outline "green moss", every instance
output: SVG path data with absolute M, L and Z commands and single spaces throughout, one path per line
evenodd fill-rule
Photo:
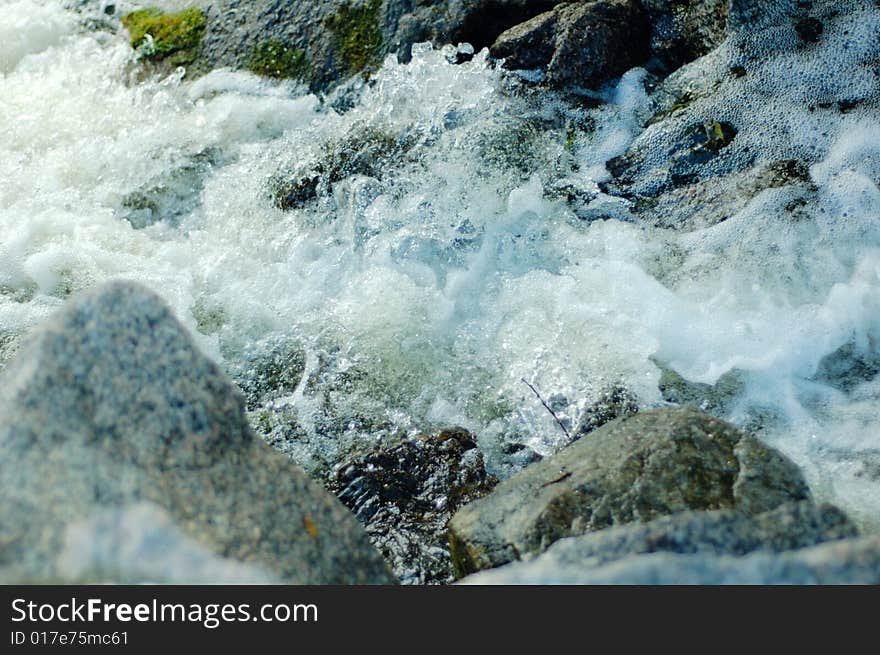
M 363 71 L 368 73 L 371 68 L 379 63 L 383 39 L 379 24 L 379 12 L 382 0 L 370 0 L 367 4 L 356 6 L 352 4 L 343 5 L 335 14 L 327 19 L 326 24 L 335 36 L 336 45 L 343 60 L 351 73 Z
M 294 79 L 303 80 L 308 79 L 311 67 L 304 51 L 290 47 L 277 40 L 271 40 L 254 46 L 246 65 L 247 69 L 258 75 L 280 79 Z
M 129 13 L 122 18 L 122 24 L 131 34 L 131 45 L 135 48 L 139 48 L 149 42 L 148 37 L 152 39 L 152 44 L 144 53 L 147 58 L 157 60 L 168 59 L 171 64 L 181 64 L 193 61 L 206 27 L 206 17 L 200 8 L 190 8 L 177 13 L 165 13 L 154 7 Z

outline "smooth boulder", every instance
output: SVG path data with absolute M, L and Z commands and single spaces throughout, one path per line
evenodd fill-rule
M 808 500 L 811 494 L 798 468 L 789 459 L 727 423 L 690 408 L 665 408 L 640 413 L 609 423 L 551 457 L 533 465 L 498 485 L 491 494 L 464 507 L 449 522 L 449 539 L 458 576 L 496 566 L 542 552 L 559 539 L 622 524 L 649 520 L 689 510 L 735 509 L 748 514 L 763 513 L 788 502 Z
M 111 509 L 146 501 L 162 509 L 182 533 L 219 557 L 253 564 L 290 583 L 319 584 L 391 583 L 396 581 L 358 523 L 343 505 L 279 454 L 254 437 L 247 423 L 243 396 L 217 365 L 202 354 L 159 296 L 137 284 L 116 281 L 72 300 L 32 335 L 3 373 L 0 388 L 0 486 L 4 500 L 0 515 L 0 566 L 7 580 L 33 581 L 58 579 L 56 560 L 64 547 L 68 524 L 84 521 Z

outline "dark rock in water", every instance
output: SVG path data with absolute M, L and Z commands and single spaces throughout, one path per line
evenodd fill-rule
M 177 12 L 164 12 L 155 8 L 138 9 L 122 16 L 121 23 L 129 32 L 132 47 L 138 49 L 145 60 L 154 64 L 166 66 L 166 70 L 178 66 L 191 65 L 197 58 L 200 44 L 205 32 L 206 24 L 206 15 L 199 7 L 190 7 Z
M 808 17 L 797 21 L 795 25 L 795 30 L 800 38 L 807 43 L 817 43 L 824 31 L 824 26 L 822 22 L 815 18 Z
M 873 69 L 878 58 L 876 40 L 860 32 L 875 7 L 866 2 L 814 2 L 809 6 L 791 0 L 767 1 L 744 0 L 731 2 L 725 44 L 658 81 L 650 100 L 657 111 L 626 150 L 606 163 L 612 179 L 601 184 L 602 191 L 632 201 L 632 212 L 640 223 L 665 228 L 693 230 L 718 224 L 761 202 L 774 203 L 793 221 L 811 217 L 815 191 L 808 171 L 821 160 L 821 149 L 807 144 L 802 130 L 780 128 L 778 116 L 765 109 L 765 103 L 744 102 L 766 85 L 776 89 L 772 106 L 786 106 L 793 126 L 857 111 L 870 122 L 877 89 L 849 84 L 847 70 Z M 770 63 L 788 55 L 801 62 L 787 74 Z M 809 97 L 799 98 L 800 79 L 813 79 Z M 847 56 L 845 67 L 834 63 L 835 51 Z M 791 186 L 782 193 L 763 192 Z M 820 35 L 817 20 L 824 26 Z
M 473 580 L 491 584 L 513 580 L 532 571 L 565 571 L 576 567 L 581 570 L 599 567 L 633 556 L 660 552 L 664 553 L 742 556 L 758 551 L 778 553 L 809 547 L 823 542 L 851 538 L 858 535 L 857 527 L 838 509 L 829 505 L 817 506 L 810 502 L 786 504 L 765 513 L 750 515 L 732 510 L 700 512 L 689 511 L 657 519 L 648 523 L 620 526 L 558 541 L 545 552 L 528 562 L 515 563 L 475 576 Z
M 363 530 L 347 509 L 285 458 L 254 437 L 247 423 L 243 399 L 230 380 L 196 347 L 166 305 L 150 291 L 132 283 L 112 283 L 68 303 L 53 319 L 36 331 L 4 371 L 0 394 L 0 454 L 4 466 L 0 486 L 5 503 L 0 510 L 0 564 L 7 579 L 46 580 L 61 574 L 55 562 L 62 549 L 67 524 L 87 520 L 104 510 L 145 501 L 160 507 L 188 537 L 220 557 L 254 564 L 290 583 L 389 583 L 395 580 Z
M 706 54 L 721 43 L 727 35 L 729 0 L 643 0 L 643 4 L 650 18 L 652 28 L 651 49 L 653 54 L 671 71 Z
M 517 70 L 522 69 L 526 70 L 543 69 L 549 64 L 555 50 L 555 42 L 558 19 L 557 11 L 550 11 L 539 15 L 532 19 L 509 29 L 500 35 L 491 48 L 492 56 L 505 59 L 505 66 L 510 69 Z
M 188 76 L 197 76 L 221 67 L 244 69 L 272 77 L 286 77 L 306 82 L 316 91 L 325 91 L 336 83 L 357 74 L 369 76 L 389 53 L 409 62 L 412 44 L 428 41 L 436 45 L 470 43 L 476 51 L 508 42 L 514 44 L 505 55 L 519 59 L 526 69 L 550 65 L 553 83 L 591 87 L 653 57 L 667 73 L 709 52 L 724 40 L 729 28 L 739 29 L 786 17 L 797 11 L 794 0 L 733 0 L 686 1 L 682 0 L 601 0 L 562 3 L 552 0 L 436 0 L 427 3 L 408 0 L 325 0 L 321 2 L 288 2 L 281 0 L 217 0 L 197 8 L 163 13 L 154 9 L 139 10 L 120 16 L 132 35 L 133 44 L 142 48 L 142 60 L 148 72 L 171 73 L 176 66 L 186 66 Z M 807 42 L 821 34 L 822 23 L 811 17 L 799 16 L 797 30 Z M 543 27 L 538 28 L 530 21 L 541 14 Z M 603 35 L 610 35 L 615 45 L 609 45 Z M 81 5 L 96 4 L 96 0 L 85 0 Z M 147 33 L 155 38 L 146 42 Z
M 505 59 L 505 66 L 514 69 L 546 69 L 546 81 L 553 86 L 594 88 L 645 61 L 649 51 L 650 26 L 640 4 L 631 0 L 600 0 L 595 2 L 559 4 L 553 11 L 536 17 L 501 34 L 490 49 L 493 56 Z
M 427 25 L 432 41 L 438 43 L 446 41 L 470 43 L 476 50 L 491 46 L 504 31 L 529 20 L 538 15 L 549 11 L 559 4 L 556 0 L 468 0 L 464 2 L 453 0 L 442 1 L 434 4 L 442 6 L 441 12 L 433 11 L 421 20 Z M 417 9 L 416 16 L 420 13 Z
M 490 492 L 498 482 L 484 468 L 482 455 L 473 436 L 463 429 L 453 428 L 361 456 L 340 466 L 328 486 L 355 514 L 365 526 L 373 542 L 388 560 L 403 583 L 416 584 L 451 582 L 454 578 L 452 563 L 447 544 L 446 528 L 448 520 L 458 509 Z
M 220 161 L 221 154 L 212 148 L 192 156 L 178 166 L 164 173 L 158 178 L 129 193 L 122 198 L 119 215 L 136 229 L 142 229 L 161 221 L 176 227 L 180 219 L 191 212 L 200 205 L 205 180 L 214 165 Z
M 728 424 L 689 408 L 668 408 L 643 412 L 608 424 L 551 457 L 533 465 L 499 485 L 491 494 L 460 509 L 450 522 L 450 542 L 458 576 L 485 568 L 490 568 L 546 550 L 549 545 L 562 538 L 627 523 L 649 520 L 687 510 L 736 509 L 749 515 L 767 511 L 787 502 L 810 499 L 810 492 L 797 467 L 790 460 Z
M 261 344 L 255 354 L 248 354 L 242 363 L 229 372 L 244 394 L 248 410 L 253 410 L 260 406 L 281 396 L 293 393 L 303 376 L 306 363 L 306 356 L 299 344 L 283 342 L 272 344 Z
M 634 66 L 644 64 L 653 55 L 660 64 L 659 69 L 667 73 L 706 54 L 721 43 L 727 35 L 729 0 L 710 0 L 706 2 L 682 2 L 678 0 L 647 0 L 641 3 L 622 0 L 600 0 L 591 2 L 561 3 L 551 10 L 513 27 L 502 33 L 491 47 L 492 55 L 504 59 L 508 68 L 522 70 L 546 69 L 551 80 L 562 86 L 571 84 L 589 87 L 616 76 Z M 588 63 L 601 74 L 587 75 L 586 81 L 578 70 L 580 60 Z
M 465 42 L 472 44 L 477 51 L 492 44 L 500 32 L 554 7 L 556 0 L 444 0 L 414 3 L 410 0 L 325 0 L 321 2 L 289 2 L 282 0 L 218 0 L 205 6 L 202 15 L 204 19 L 198 42 L 185 50 L 186 57 L 178 55 L 179 63 L 187 66 L 189 75 L 199 75 L 220 67 L 245 69 L 273 77 L 288 77 L 306 82 L 316 91 L 324 91 L 337 82 L 358 74 L 367 76 L 378 68 L 386 55 L 395 54 L 403 61 L 409 61 L 413 43 L 430 41 L 438 45 Z
M 622 385 L 615 385 L 609 389 L 601 393 L 597 401 L 587 408 L 580 417 L 577 426 L 572 435 L 572 440 L 577 440 L 587 435 L 606 424 L 617 419 L 633 415 L 639 411 L 638 398 Z
M 861 384 L 868 382 L 880 375 L 880 352 L 871 348 L 860 348 L 853 342 L 849 342 L 821 360 L 814 379 L 847 393 L 852 391 Z
M 708 413 L 715 414 L 722 414 L 730 405 L 744 390 L 744 384 L 741 371 L 734 369 L 722 375 L 714 385 L 692 382 L 684 378 L 672 369 L 661 366 L 661 375 L 658 386 L 664 400 L 679 405 L 690 406 Z
M 740 557 L 707 553 L 681 554 L 663 552 L 630 557 L 599 567 L 565 566 L 542 566 L 541 558 L 529 563 L 520 563 L 471 576 L 464 581 L 471 584 L 601 584 L 652 585 L 837 585 L 845 584 L 872 585 L 880 584 L 880 537 L 875 535 L 833 541 L 806 548 L 778 553 L 759 551 Z
M 754 167 L 745 171 L 728 175 L 723 184 L 719 184 L 717 179 L 709 179 L 678 187 L 647 201 L 643 200 L 634 204 L 632 211 L 645 223 L 659 227 L 694 230 L 719 224 L 731 218 L 747 207 L 754 198 L 766 190 L 788 187 L 798 190 L 801 202 L 805 203 L 815 189 L 811 181 L 807 167 L 801 162 L 794 160 L 784 160 Z
M 697 180 L 704 165 L 718 155 L 721 151 L 732 143 L 737 133 L 737 129 L 732 124 L 725 122 L 712 121 L 701 124 L 691 126 L 688 131 L 690 139 L 689 148 L 678 153 L 671 159 L 669 171 L 670 184 L 674 187 L 679 187 Z

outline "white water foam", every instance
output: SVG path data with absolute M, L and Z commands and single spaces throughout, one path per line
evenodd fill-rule
M 451 65 L 443 52 L 420 47 L 408 66 L 389 59 L 352 110 L 340 114 L 298 88 L 223 69 L 192 83 L 178 77 L 132 84 L 128 72 L 133 54 L 122 34 L 83 31 L 60 3 L 19 1 L 2 7 L 16 38 L 0 40 L 0 347 L 7 349 L 73 292 L 116 277 L 140 280 L 165 297 L 208 354 L 231 367 L 251 352 L 290 339 L 307 353 L 305 381 L 277 407 L 298 426 L 284 448 L 307 467 L 317 468 L 364 440 L 391 439 L 446 423 L 458 423 L 476 432 L 493 468 L 506 474 L 505 443 L 518 440 L 549 454 L 565 437 L 521 380 L 534 384 L 571 421 L 611 383 L 623 382 L 646 408 L 660 403 L 658 359 L 692 381 L 712 383 L 732 368 L 743 370 L 748 384 L 726 417 L 746 426 L 766 415 L 761 435 L 803 465 L 820 498 L 839 502 L 867 525 L 880 513 L 880 465 L 869 460 L 879 452 L 880 380 L 868 381 L 847 392 L 814 378 L 822 358 L 852 341 L 858 354 L 876 353 L 880 330 L 880 131 L 866 114 L 810 119 L 828 134 L 804 140 L 822 150 L 811 172 L 818 198 L 807 220 L 784 220 L 785 189 L 767 190 L 727 222 L 683 235 L 638 226 L 621 200 L 599 194 L 590 206 L 595 221 L 582 220 L 550 191 L 561 180 L 597 194 L 607 159 L 623 152 L 637 135 L 648 111 L 641 70 L 630 71 L 595 110 L 536 109 L 506 87 L 483 53 L 464 65 Z M 407 139 L 408 150 L 381 179 L 353 176 L 335 183 L 332 194 L 284 212 L 273 204 L 270 181 L 279 171 L 306 168 L 329 146 L 366 130 Z M 126 199 L 141 189 L 176 187 L 197 191 L 170 196 L 180 210 L 139 230 L 126 219 Z M 779 85 L 794 56 L 786 55 L 763 69 Z M 574 122 L 572 131 L 540 121 L 541 113 Z

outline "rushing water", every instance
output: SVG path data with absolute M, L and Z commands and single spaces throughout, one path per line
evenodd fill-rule
M 813 215 L 797 224 L 779 219 L 782 193 L 770 190 L 720 226 L 683 233 L 641 226 L 623 201 L 599 193 L 597 184 L 608 178 L 603 162 L 627 149 L 650 114 L 641 70 L 632 70 L 604 94 L 599 108 L 571 107 L 549 96 L 538 104 L 479 56 L 454 66 L 443 52 L 418 47 L 412 64 L 388 62 L 345 112 L 295 86 L 222 69 L 192 83 L 176 77 L 137 83 L 131 77 L 134 54 L 122 33 L 84 30 L 81 16 L 50 0 L 0 0 L 0 359 L 11 356 L 20 337 L 59 306 L 69 294 L 110 278 L 138 279 L 161 294 L 195 335 L 201 347 L 235 374 L 264 352 L 296 348 L 305 352 L 305 381 L 255 413 L 255 425 L 294 459 L 316 471 L 367 440 L 392 440 L 442 424 L 460 424 L 477 433 L 492 468 L 504 474 L 517 464 L 504 447 L 518 440 L 545 454 L 560 446 L 566 436 L 521 380 L 529 380 L 570 425 L 610 384 L 623 383 L 645 408 L 660 404 L 658 360 L 693 381 L 711 384 L 735 368 L 743 382 L 721 415 L 759 433 L 803 466 L 819 498 L 840 503 L 865 523 L 880 514 L 880 378 L 842 389 L 835 379 L 815 376 L 823 358 L 847 344 L 862 360 L 876 354 L 880 335 L 880 127 L 859 114 L 826 126 L 812 173 L 820 197 Z M 272 200 L 273 180 L 308 170 L 326 150 L 364 136 L 406 144 L 374 177 L 350 176 L 302 207 L 282 212 Z M 594 199 L 577 216 L 559 190 L 568 188 Z M 777 61 L 766 68 L 773 83 L 797 62 Z

